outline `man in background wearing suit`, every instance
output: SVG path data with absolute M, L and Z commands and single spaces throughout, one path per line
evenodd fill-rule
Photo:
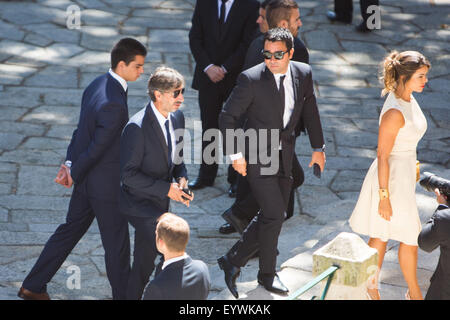
M 449 199 L 444 195 L 440 193 L 438 188 L 435 191 L 437 197 L 437 201 L 439 205 L 435 212 L 423 228 L 418 238 L 419 247 L 426 252 L 431 252 L 439 246 L 440 248 L 440 258 L 436 269 L 431 279 L 431 283 L 426 295 L 425 300 L 450 300 L 450 216 Z
M 145 290 L 143 300 L 206 300 L 208 296 L 210 287 L 210 278 L 208 268 L 205 263 L 199 260 L 194 260 L 185 252 L 189 239 L 189 225 L 185 220 L 171 213 L 165 213 L 158 219 L 158 223 L 156 229 L 156 245 L 159 252 L 163 254 L 164 258 L 164 263 L 161 270 L 149 284 Z
M 83 91 L 79 121 L 68 148 L 65 164 L 61 165 L 55 181 L 68 188 L 74 185 L 65 224 L 60 225 L 48 241 L 36 263 L 24 281 L 18 295 L 24 299 L 49 299 L 46 289 L 47 284 L 58 270 L 66 258 L 90 226 L 95 217 L 97 220 L 105 253 L 106 272 L 112 288 L 113 299 L 124 299 L 130 267 L 130 247 L 127 221 L 120 213 L 118 209 L 119 185 L 119 145 L 121 132 L 128 120 L 127 91 L 127 81 L 136 81 L 143 72 L 144 61 L 147 51 L 141 43 L 131 38 L 123 38 L 115 45 L 111 52 L 111 68 L 109 72 L 97 78 Z
M 158 254 L 155 241 L 155 232 L 157 220 L 161 215 L 169 210 L 170 199 L 188 205 L 194 199 L 181 190 L 187 187 L 187 172 L 183 159 L 183 137 L 185 125 L 184 115 L 179 109 L 184 100 L 184 80 L 181 74 L 172 68 L 160 67 L 150 76 L 148 83 L 148 93 L 151 99 L 147 106 L 133 116 L 123 130 L 120 142 L 120 179 L 121 183 L 119 204 L 121 212 L 126 215 L 129 222 L 135 229 L 134 258 L 127 287 L 127 299 L 134 300 L 141 300 L 144 289 L 155 266 L 155 260 Z
M 196 62 L 192 88 L 199 91 L 199 102 L 202 125 L 202 136 L 209 129 L 218 129 L 218 117 L 223 105 L 235 84 L 236 79 L 242 68 L 246 51 L 255 34 L 259 3 L 255 0 L 197 0 L 192 20 L 192 27 L 189 33 L 190 48 Z M 206 156 L 212 158 L 205 162 L 204 149 L 211 143 L 219 143 L 213 138 L 211 142 L 207 141 L 202 141 L 202 161 L 199 172 L 198 177 L 189 184 L 190 189 L 200 189 L 207 186 L 212 186 L 216 177 L 218 168 L 217 159 L 219 155 L 214 153 Z M 234 174 L 233 170 L 229 170 L 229 183 L 234 182 L 230 175 Z M 229 194 L 233 195 L 234 191 L 230 187 Z
M 288 29 L 292 34 L 294 38 L 294 52 L 291 60 L 305 63 L 309 63 L 309 54 L 303 42 L 297 37 L 299 28 L 302 24 L 298 6 L 296 2 L 292 0 L 267 0 L 260 5 L 265 7 L 260 9 L 260 16 L 257 22 L 259 23 L 261 31 L 265 33 L 271 28 L 280 27 Z M 237 231 L 242 234 L 243 231 L 260 209 L 255 199 L 252 194 L 248 183 L 246 177 L 239 175 L 237 179 L 238 181 L 236 199 L 233 205 L 221 215 L 227 222 L 219 228 L 219 232 L 226 234 Z M 247 53 L 244 66 L 244 70 L 254 66 L 264 61 L 262 52 L 264 45 L 264 34 L 252 41 Z M 289 199 L 287 211 L 287 218 L 293 217 L 295 194 L 295 190 L 304 182 L 304 173 L 295 154 L 293 160 L 293 184 Z M 305 129 L 300 121 L 296 131 L 297 136 Z
M 258 214 L 244 231 L 239 241 L 223 256 L 218 259 L 219 266 L 224 272 L 226 285 L 234 296 L 239 297 L 235 283 L 241 269 L 247 262 L 259 249 L 259 269 L 257 280 L 266 290 L 276 293 L 287 293 L 288 289 L 281 281 L 276 273 L 276 260 L 278 239 L 285 216 L 289 196 L 292 184 L 292 161 L 294 154 L 296 135 L 294 130 L 302 117 L 307 129 L 312 149 L 319 149 L 325 146 L 319 114 L 314 93 L 311 69 L 307 64 L 291 61 L 293 53 L 293 37 L 287 29 L 275 28 L 268 31 L 265 36 L 264 49 L 265 62 L 246 70 L 239 75 L 237 83 L 225 105 L 220 117 L 219 122 L 224 142 L 224 153 L 230 156 L 235 170 L 242 175 L 247 177 L 253 194 L 261 208 Z M 235 135 L 229 136 L 230 132 L 234 132 L 243 114 L 247 114 L 247 120 L 243 129 L 249 133 L 254 132 L 257 140 L 247 144 L 240 139 L 241 143 L 234 143 Z M 316 162 L 323 172 L 325 162 L 325 153 L 313 150 L 310 167 Z M 270 157 L 270 161 L 265 164 L 265 157 Z

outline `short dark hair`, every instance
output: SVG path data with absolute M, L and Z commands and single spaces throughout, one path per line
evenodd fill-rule
M 265 35 L 264 38 L 264 42 L 269 41 L 273 42 L 280 41 L 284 42 L 289 52 L 292 49 L 293 45 L 293 37 L 291 33 L 288 29 L 287 29 L 279 27 L 270 29 L 269 30 Z
M 111 67 L 114 71 L 120 61 L 124 61 L 126 65 L 133 61 L 137 55 L 146 56 L 147 51 L 144 45 L 137 40 L 132 38 L 123 38 L 116 43 L 111 51 Z
M 260 8 L 265 9 L 267 6 L 272 0 L 265 0 L 261 2 L 260 3 Z
M 291 9 L 298 9 L 298 4 L 293 0 L 272 0 L 267 4 L 266 9 L 266 18 L 269 28 L 275 28 L 281 20 L 289 21 L 291 16 Z
M 150 77 L 148 81 L 148 88 L 147 92 L 154 103 L 156 101 L 156 97 L 153 91 L 166 92 L 184 86 L 185 82 L 183 76 L 177 71 L 175 69 L 164 66 L 159 66 L 155 71 Z

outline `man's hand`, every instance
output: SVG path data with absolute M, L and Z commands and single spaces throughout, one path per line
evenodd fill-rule
M 437 187 L 434 191 L 436 195 L 437 198 L 436 199 L 439 204 L 442 204 L 447 205 L 447 199 L 445 195 L 441 194 L 438 188 Z
M 189 196 L 189 195 L 183 192 L 178 183 L 171 183 L 170 188 L 167 196 L 171 199 L 177 202 L 180 202 L 184 204 L 188 207 L 189 207 L 189 202 L 193 200 L 193 196 Z M 183 199 L 184 196 L 188 200 Z
M 247 164 L 245 158 L 242 157 L 233 161 L 232 166 L 234 169 L 236 171 L 243 176 L 247 176 L 247 172 L 246 167 L 247 169 Z
M 212 82 L 216 83 L 220 81 L 225 77 L 225 73 L 223 69 L 219 66 L 213 65 L 207 69 L 206 72 L 206 73 Z
M 178 183 L 180 188 L 183 189 L 189 189 L 188 186 L 188 180 L 186 178 L 182 177 L 178 179 Z M 194 194 L 191 190 L 191 198 L 193 198 L 189 201 L 193 201 L 194 197 Z
M 321 172 L 323 172 L 326 160 L 325 152 L 315 151 L 312 154 L 311 161 L 309 165 L 309 167 L 311 167 L 316 163 L 320 166 Z
M 59 170 L 55 179 L 53 180 L 57 183 L 67 188 L 71 188 L 73 184 L 73 180 L 70 174 L 70 167 L 69 169 L 66 165 L 62 164 Z

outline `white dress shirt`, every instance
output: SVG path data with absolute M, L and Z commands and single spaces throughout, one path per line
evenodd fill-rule
M 189 257 L 190 256 L 185 253 L 183 254 L 185 255 L 180 256 L 164 261 L 163 265 L 162 266 L 162 270 L 164 270 L 168 265 L 178 261 L 180 261 L 184 259 Z
M 117 74 L 110 68 L 109 70 L 109 74 L 121 84 L 125 92 L 127 91 L 127 84 L 126 80 L 125 80 Z
M 225 4 L 225 12 L 224 23 L 225 23 L 232 6 L 232 5 L 234 2 L 234 0 L 228 0 Z M 220 11 L 222 3 L 222 0 L 217 0 L 218 4 L 218 14 L 217 16 L 219 21 L 220 17 Z M 213 67 L 213 64 L 209 64 L 203 71 L 206 72 L 212 65 Z M 227 72 L 227 70 L 222 66 L 221 66 L 223 69 L 226 74 Z
M 283 128 L 285 128 L 289 122 L 293 112 L 295 104 L 294 90 L 293 86 L 293 82 L 290 70 L 290 63 L 288 66 L 287 72 L 283 74 L 277 73 L 279 74 L 274 74 L 275 81 L 279 91 L 280 81 L 280 77 L 285 75 L 283 82 L 285 94 L 285 106 L 283 116 Z M 233 161 L 243 157 L 242 152 L 230 155 L 230 159 Z M 281 141 L 280 143 L 279 150 L 282 150 Z
M 165 125 L 166 120 L 169 120 L 169 129 L 171 137 L 172 152 L 171 156 L 172 160 L 173 163 L 174 159 L 174 153 L 176 145 L 176 138 L 175 133 L 172 122 L 170 117 L 171 113 L 169 113 L 167 118 L 162 115 L 156 107 L 153 102 L 152 100 L 151 102 L 151 106 L 155 115 L 156 115 L 157 119 L 165 138 L 167 144 L 168 142 L 167 135 Z

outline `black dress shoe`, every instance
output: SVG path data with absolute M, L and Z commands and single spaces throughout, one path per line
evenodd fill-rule
M 237 300 L 239 296 L 236 285 L 236 280 L 237 278 L 240 274 L 240 268 L 233 265 L 228 259 L 226 255 L 223 256 L 217 260 L 219 265 L 220 269 L 224 271 L 225 277 L 225 282 L 228 288 L 233 295 Z
M 231 208 L 229 208 L 222 214 L 222 218 L 235 228 L 235 230 L 242 234 L 246 227 L 247 227 L 248 223 L 246 220 L 241 219 L 234 214 Z
M 260 284 L 268 291 L 279 294 L 287 294 L 289 290 L 286 286 L 282 283 L 277 274 L 268 276 L 261 275 L 259 272 L 257 278 L 258 279 L 258 283 Z
M 219 232 L 223 234 L 228 234 L 235 233 L 236 231 L 236 230 L 233 226 L 228 223 L 224 223 L 219 229 Z
M 343 18 L 338 16 L 334 11 L 328 11 L 326 15 L 329 20 L 333 22 L 341 22 L 347 24 L 351 24 L 352 20 L 351 17 L 349 20 L 348 18 L 346 19 Z
M 45 293 L 36 293 L 22 287 L 21 287 L 18 293 L 18 297 L 25 300 L 51 300 L 48 294 L 49 293 L 43 292 Z
M 193 190 L 196 190 L 201 189 L 208 186 L 212 186 L 214 182 L 212 181 L 207 181 L 203 179 L 199 178 L 197 178 L 191 182 L 188 183 L 188 187 Z
M 367 28 L 366 24 L 367 23 L 363 21 L 363 22 L 356 26 L 355 29 L 355 30 L 359 32 L 364 33 L 372 31 L 371 29 Z

